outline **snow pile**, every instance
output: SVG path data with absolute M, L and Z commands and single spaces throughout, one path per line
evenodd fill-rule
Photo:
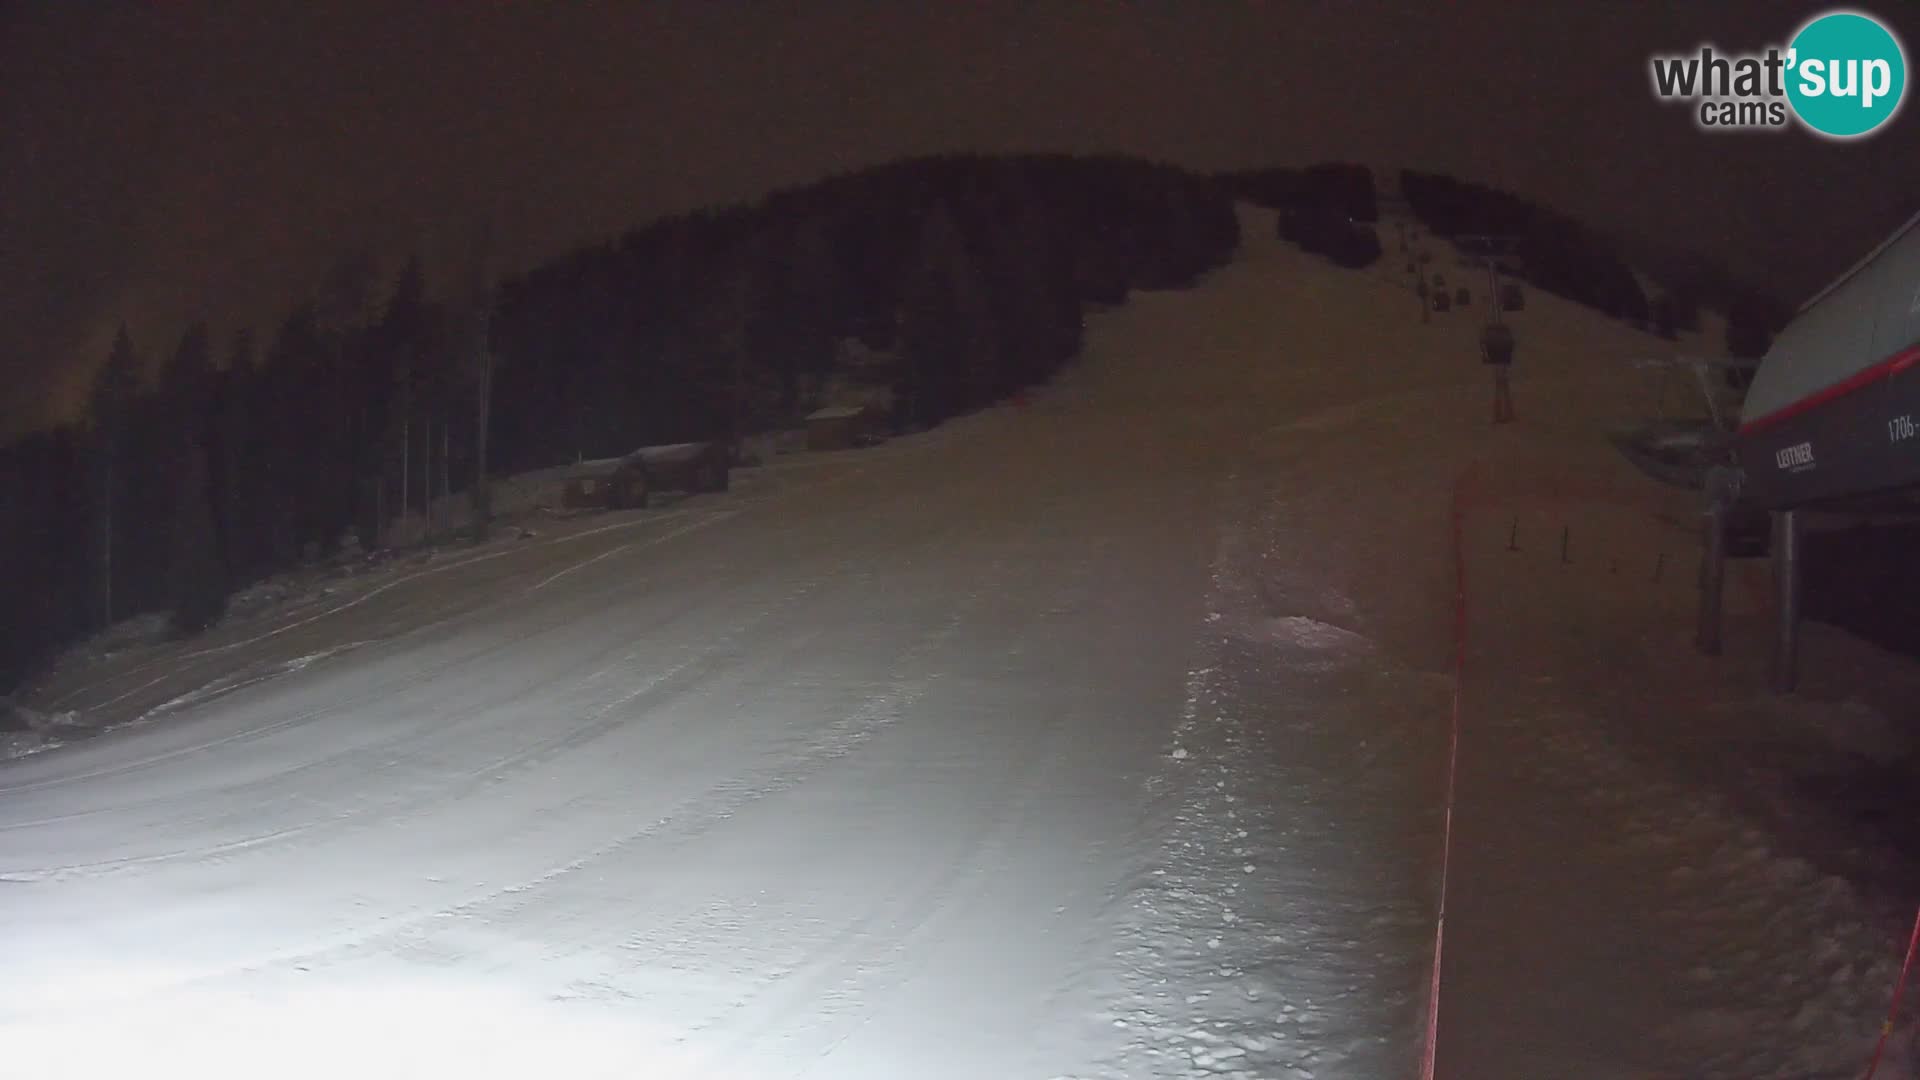
M 48 714 L 29 708 L 5 696 L 0 696 L 0 760 L 38 752 L 59 745 L 65 735 L 80 729 L 77 716 L 72 711 Z
M 100 663 L 165 641 L 171 634 L 168 617 L 163 613 L 148 613 L 122 619 L 63 652 L 49 667 L 52 672 L 62 672 Z

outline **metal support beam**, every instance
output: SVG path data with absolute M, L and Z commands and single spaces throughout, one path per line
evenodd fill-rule
M 1724 506 L 1714 502 L 1702 516 L 1703 538 L 1703 556 L 1699 605 L 1695 643 L 1699 653 L 1717 657 L 1722 651 L 1723 604 L 1726 556 L 1726 512 Z
M 1772 688 L 1779 693 L 1790 693 L 1797 687 L 1799 630 L 1801 603 L 1802 533 L 1800 511 L 1795 508 L 1772 513 L 1772 550 L 1777 620 L 1771 674 Z

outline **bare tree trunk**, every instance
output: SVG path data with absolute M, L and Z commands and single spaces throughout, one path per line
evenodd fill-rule
M 398 520 L 404 526 L 404 519 L 411 510 L 410 497 L 410 482 L 411 416 L 403 416 L 400 509 Z
M 104 477 L 102 495 L 102 578 L 101 582 L 102 628 L 110 627 L 113 621 L 112 579 L 113 575 L 113 493 L 114 479 L 113 456 L 110 450 L 104 463 Z
M 473 260 L 473 274 L 467 322 L 470 336 L 467 344 L 475 388 L 474 475 L 470 489 L 473 542 L 478 543 L 486 539 L 491 528 L 493 508 L 488 456 L 490 428 L 492 382 L 495 359 L 492 350 L 493 306 L 493 221 L 488 221 L 480 228 Z
M 422 472 L 422 482 L 420 486 L 423 498 L 422 512 L 423 524 L 423 537 L 430 526 L 431 504 L 431 458 L 432 442 L 431 438 L 432 416 L 430 412 L 425 419 L 423 435 Z
M 430 413 L 423 418 L 422 428 L 421 465 L 421 483 L 415 487 L 421 492 L 422 501 L 420 509 L 421 519 L 421 539 L 425 540 L 430 534 L 431 482 L 432 454 L 433 448 L 432 431 L 433 419 Z
M 440 460 L 440 495 L 435 505 L 445 501 L 450 494 L 450 428 L 451 424 L 450 420 L 443 420 L 441 428 L 442 432 Z
M 427 422 L 423 450 L 423 527 L 426 538 L 431 539 L 435 532 L 437 506 L 435 501 L 434 468 L 434 459 L 436 443 L 432 436 L 434 424 L 434 417 L 430 415 Z
M 731 410 L 726 443 L 730 457 L 742 439 L 744 431 L 746 349 L 743 332 L 741 342 L 735 347 L 732 366 Z
M 471 486 L 473 538 L 476 543 L 486 539 L 491 525 L 492 505 L 490 479 L 488 467 L 488 446 L 493 358 L 488 338 L 491 324 L 490 304 L 483 298 L 487 313 L 480 319 L 482 327 L 476 347 L 478 354 L 478 391 L 476 397 L 475 452 L 474 475 Z

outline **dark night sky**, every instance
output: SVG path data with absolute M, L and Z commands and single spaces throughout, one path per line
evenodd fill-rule
M 1348 159 L 1440 169 L 1531 195 L 1633 239 L 1679 242 L 1727 259 L 1795 299 L 1844 266 L 1914 208 L 1920 146 L 1912 103 L 1889 130 L 1858 144 L 1825 143 L 1799 132 L 1703 136 L 1682 109 L 1655 104 L 1644 71 L 1649 52 L 1778 42 L 1825 4 L 1742 1 L 1683 4 L 1493 0 L 1411 3 L 1056 2 L 491 4 L 201 4 L 158 0 L 126 5 L 48 3 L 0 7 L 0 373 L 0 431 L 69 410 L 122 318 L 148 352 L 163 353 L 188 319 L 205 314 L 221 335 L 246 320 L 269 332 L 288 301 L 348 251 L 444 253 L 491 215 L 505 256 L 520 263 L 675 210 L 751 198 L 769 189 L 908 155 L 951 150 L 1119 151 L 1210 169 Z M 1912 5 L 1882 2 L 1866 9 L 1892 21 L 1913 50 L 1920 24 Z

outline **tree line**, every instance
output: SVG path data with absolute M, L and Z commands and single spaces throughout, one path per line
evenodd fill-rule
M 1242 199 L 1277 211 L 1277 233 L 1279 238 L 1347 269 L 1362 269 L 1378 261 L 1383 254 L 1374 225 L 1378 220 L 1378 203 L 1373 171 L 1366 165 L 1344 162 L 1327 162 L 1300 168 L 1272 168 L 1222 173 L 1215 178 Z
M 1221 173 L 1216 178 L 1239 198 L 1278 211 L 1322 211 L 1358 223 L 1375 223 L 1378 219 L 1378 202 L 1373 170 L 1366 165 L 1347 162 L 1326 162 L 1299 168 L 1271 168 Z
M 1564 213 L 1498 189 L 1443 174 L 1406 169 L 1399 172 L 1400 195 L 1411 215 L 1435 235 L 1459 242 L 1474 237 L 1493 238 L 1506 272 L 1541 288 L 1670 339 L 1681 330 L 1698 331 L 1702 308 L 1713 307 L 1728 316 L 1726 348 L 1732 356 L 1757 358 L 1789 316 L 1788 307 L 1697 253 L 1638 258 L 1631 264 L 1614 242 Z M 1356 163 L 1330 162 L 1299 168 L 1274 168 L 1224 173 L 1216 178 L 1242 198 L 1280 211 L 1280 237 L 1347 267 L 1365 267 L 1380 257 L 1370 229 L 1356 228 L 1379 220 L 1374 170 Z M 1642 273 L 1660 287 L 1650 297 L 1641 283 Z
M 1772 334 L 1788 320 L 1788 308 L 1763 292 L 1736 280 L 1734 276 L 1702 256 L 1638 260 L 1640 272 L 1660 287 L 1651 298 L 1616 244 L 1568 216 L 1512 194 L 1445 175 L 1406 170 L 1401 173 L 1402 194 L 1411 212 L 1437 236 L 1488 236 L 1511 240 L 1515 274 L 1544 289 L 1670 339 L 1680 330 L 1699 331 L 1701 309 L 1712 307 L 1727 314 L 1726 348 L 1731 356 L 1754 358 L 1766 352 Z
M 1128 157 L 944 156 L 898 162 L 775 193 L 755 204 L 673 216 L 495 280 L 481 251 L 466 265 L 427 268 L 416 258 L 385 274 L 372 259 L 346 259 L 264 339 L 244 328 L 219 341 L 204 323 L 189 327 L 156 364 L 123 328 L 95 377 L 86 417 L 0 446 L 8 619 L 0 625 L 0 685 L 11 685 L 75 637 L 135 613 L 168 612 L 177 631 L 190 634 L 219 618 L 231 590 L 349 547 L 376 548 L 403 514 L 430 517 L 435 498 L 468 492 L 478 529 L 487 522 L 487 477 L 690 439 L 730 439 L 790 425 L 817 403 L 847 340 L 881 357 L 898 430 L 923 429 L 1050 377 L 1079 353 L 1085 306 L 1123 302 L 1131 288 L 1184 288 L 1229 259 L 1239 240 L 1231 190 L 1202 175 Z

